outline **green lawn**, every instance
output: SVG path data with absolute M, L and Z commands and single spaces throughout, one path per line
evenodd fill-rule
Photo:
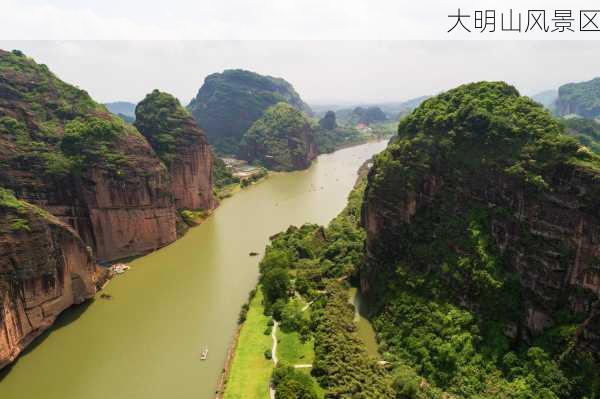
M 313 340 L 311 339 L 304 343 L 302 343 L 297 332 L 284 333 L 280 328 L 277 332 L 278 345 L 277 352 L 278 359 L 285 362 L 290 365 L 303 364 L 312 364 L 315 356 L 313 346 Z
M 258 286 L 256 294 L 250 305 L 246 320 L 242 326 L 229 377 L 225 389 L 224 399 L 265 399 L 269 397 L 268 386 L 273 368 L 273 362 L 264 358 L 264 352 L 272 347 L 272 339 L 270 335 L 264 335 L 269 317 L 263 315 L 262 292 Z

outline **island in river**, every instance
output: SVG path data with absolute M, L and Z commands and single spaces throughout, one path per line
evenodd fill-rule
M 348 194 L 355 182 L 357 169 L 369 158 L 385 148 L 386 141 L 368 143 L 320 156 L 309 169 L 291 173 L 274 174 L 262 183 L 241 191 L 233 197 L 224 201 L 211 217 L 173 244 L 131 262 L 131 271 L 112 281 L 105 291 L 113 300 L 95 300 L 66 311 L 53 327 L 0 376 L 0 396 L 4 399 L 36 398 L 42 396 L 46 399 L 127 397 L 132 399 L 173 398 L 212 398 L 224 363 L 227 350 L 236 329 L 236 321 L 240 308 L 258 279 L 258 257 L 247 256 L 252 251 L 261 252 L 270 236 L 292 225 L 300 225 L 306 222 L 325 224 L 344 208 Z M 210 350 L 208 360 L 200 361 L 201 350 L 207 346 Z

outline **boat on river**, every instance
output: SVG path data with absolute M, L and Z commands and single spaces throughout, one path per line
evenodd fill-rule
M 208 348 L 205 348 L 202 352 L 200 358 L 200 360 L 206 360 L 208 355 Z
M 116 274 L 121 274 L 126 273 L 124 272 L 130 269 L 130 268 L 131 267 L 126 264 L 122 263 L 118 263 L 113 265 L 110 267 L 110 270 Z

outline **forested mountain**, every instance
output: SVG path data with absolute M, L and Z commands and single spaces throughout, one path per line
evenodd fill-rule
M 598 357 L 600 342 L 598 338 L 600 277 L 597 268 L 600 232 L 600 158 L 578 144 L 574 139 L 562 134 L 560 124 L 546 110 L 504 83 L 477 83 L 459 87 L 426 101 L 400 124 L 398 138 L 377 158 L 369 174 L 362 217 L 366 232 L 366 264 L 361 270 L 361 285 L 378 306 L 373 320 L 382 347 L 390 360 L 409 365 L 432 385 L 460 397 L 508 397 L 587 398 L 599 395 Z
M 304 103 L 291 84 L 283 79 L 260 75 L 253 72 L 235 69 L 209 75 L 205 80 L 197 95 L 187 107 L 201 127 L 205 131 L 210 142 L 218 152 L 233 155 L 238 153 L 242 137 L 250 127 L 255 122 L 261 117 L 266 109 L 280 102 L 288 103 L 296 109 L 310 115 L 312 111 L 308 105 Z
M 579 140 L 580 143 L 588 147 L 593 151 L 600 154 L 600 124 L 597 120 L 593 120 L 581 118 L 571 118 L 562 120 L 566 128 L 565 132 Z
M 244 135 L 241 143 L 240 152 L 242 158 L 251 161 L 258 161 L 269 169 L 280 170 L 291 170 L 304 169 L 308 167 L 317 154 L 317 150 L 314 140 L 312 127 L 303 113 L 290 105 L 282 102 L 267 109 L 264 113 L 250 128 Z
M 596 78 L 586 82 L 564 84 L 559 89 L 559 94 L 556 103 L 556 113 L 560 116 L 575 114 L 584 118 L 592 119 L 600 117 L 600 78 Z
M 122 101 L 118 101 L 114 102 L 110 102 L 104 104 L 108 110 L 116 115 L 123 115 L 130 118 L 135 118 L 135 112 L 136 104 L 134 103 Z
M 209 210 L 215 207 L 216 203 L 212 194 L 213 154 L 204 134 L 187 110 L 182 107 L 177 99 L 169 94 L 155 90 L 149 94 L 137 105 L 135 126 L 146 138 L 170 172 L 171 190 L 175 198 L 175 204 L 178 209 L 197 210 Z
M 537 93 L 531 96 L 533 100 L 541 104 L 550 110 L 553 111 L 555 107 L 555 103 L 558 98 L 558 90 L 554 89 L 550 89 L 552 90 L 548 90 L 541 92 Z

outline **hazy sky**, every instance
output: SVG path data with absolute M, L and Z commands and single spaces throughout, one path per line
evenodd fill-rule
M 302 97 L 310 103 L 346 103 L 400 101 L 427 94 L 434 94 L 462 83 L 481 80 L 505 80 L 514 85 L 525 95 L 557 87 L 566 82 L 587 80 L 600 75 L 599 53 L 600 42 L 496 41 L 242 41 L 0 41 L 0 48 L 8 50 L 18 48 L 41 63 L 47 64 L 59 77 L 88 91 L 99 102 L 122 100 L 137 102 L 155 88 L 172 93 L 186 105 L 195 94 L 208 74 L 231 68 L 241 68 L 284 78 L 293 84 Z

